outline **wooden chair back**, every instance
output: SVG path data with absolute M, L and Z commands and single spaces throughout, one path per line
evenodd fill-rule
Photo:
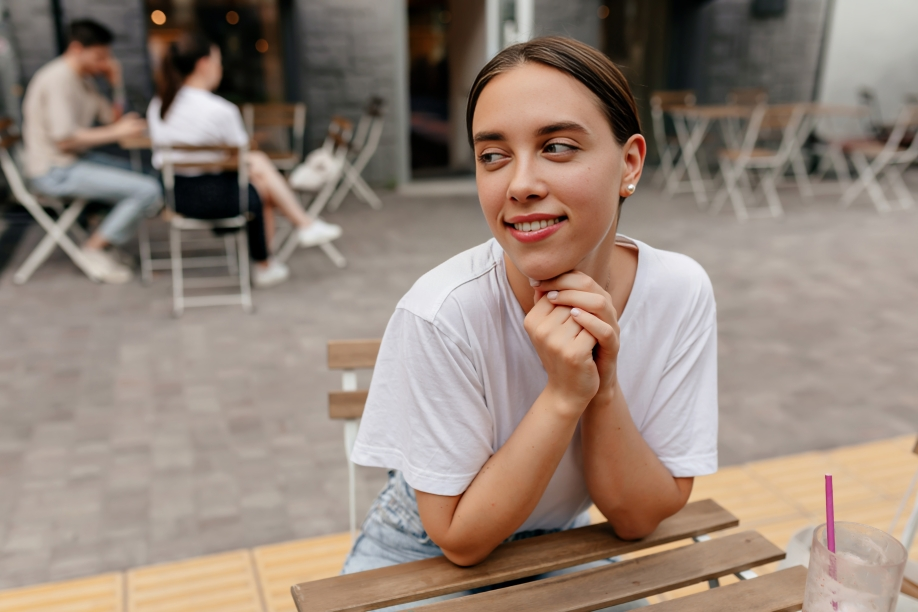
M 367 397 L 367 390 L 357 390 L 356 370 L 363 369 L 373 369 L 381 342 L 380 338 L 367 340 L 336 340 L 328 342 L 328 367 L 332 370 L 343 370 L 342 377 L 342 391 L 333 391 L 329 393 L 329 418 L 334 419 L 359 419 L 362 415 Z
M 727 97 L 727 104 L 743 106 L 753 106 L 768 102 L 768 93 L 766 89 L 762 88 L 737 88 L 730 91 Z
M 238 182 L 240 193 L 240 210 L 244 212 L 248 209 L 248 187 L 249 183 L 246 156 L 248 152 L 248 144 L 239 147 L 227 145 L 187 145 L 178 144 L 167 146 L 155 146 L 156 151 L 162 155 L 162 176 L 166 203 L 169 209 L 175 212 L 175 179 L 176 169 L 192 169 L 203 172 L 237 172 Z M 210 154 L 207 159 L 199 161 L 178 161 L 173 158 L 173 153 L 199 153 Z
M 656 91 L 652 92 L 650 100 L 652 110 L 659 110 L 664 112 L 673 107 L 680 106 L 694 106 L 696 103 L 696 96 L 693 90 L 674 90 L 670 91 Z
M 243 119 L 249 136 L 265 148 L 270 157 L 277 158 L 286 156 L 293 158 L 292 163 L 299 163 L 304 155 L 305 133 L 307 113 L 306 103 L 280 103 L 244 104 L 242 108 Z

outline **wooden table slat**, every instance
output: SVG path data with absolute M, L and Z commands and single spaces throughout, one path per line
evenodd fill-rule
M 486 560 L 475 566 L 464 568 L 455 565 L 443 557 L 439 557 L 363 572 L 295 585 L 291 590 L 299 612 L 352 612 L 369 610 L 495 584 L 574 566 L 737 526 L 738 519 L 712 500 L 701 500 L 687 505 L 678 513 L 662 522 L 650 536 L 638 541 L 623 541 L 617 538 L 608 523 L 599 524 L 505 544 L 496 549 Z
M 476 612 L 482 610 L 500 610 L 504 612 L 543 610 L 554 612 L 586 612 L 643 598 L 742 571 L 784 558 L 784 552 L 755 531 L 749 531 L 665 551 L 613 564 L 436 603 L 423 607 L 424 612 Z M 730 610 L 746 610 L 741 607 L 731 606 Z
M 334 419 L 354 419 L 361 418 L 368 396 L 368 390 L 359 390 L 357 391 L 334 391 L 329 393 L 329 418 Z
M 661 603 L 648 607 L 648 612 L 710 612 L 734 610 L 741 610 L 745 612 L 796 612 L 802 608 L 807 572 L 806 567 L 797 566 L 763 576 Z

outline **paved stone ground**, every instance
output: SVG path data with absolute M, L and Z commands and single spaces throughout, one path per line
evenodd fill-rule
M 326 418 L 326 392 L 339 386 L 339 377 L 324 368 L 326 339 L 380 336 L 398 298 L 423 271 L 490 236 L 474 198 L 409 199 L 388 195 L 380 213 L 351 200 L 332 218 L 347 229 L 341 247 L 351 261 L 347 270 L 337 271 L 317 249 L 295 254 L 291 283 L 255 294 L 258 312 L 250 316 L 233 307 L 190 311 L 180 320 L 171 319 L 169 279 L 160 276 L 151 287 L 93 285 L 58 251 L 25 287 L 13 286 L 11 266 L 0 279 L 0 589 L 344 530 L 347 526 L 346 477 L 341 425 Z M 721 458 L 727 464 L 915 432 L 918 421 L 918 210 L 879 216 L 865 203 L 849 211 L 836 210 L 831 197 L 806 206 L 787 193 L 787 218 L 738 224 L 730 215 L 701 215 L 689 199 L 668 200 L 644 186 L 627 206 L 621 231 L 660 247 L 686 252 L 704 265 L 712 277 L 719 305 L 721 370 Z M 362 513 L 384 480 L 381 471 L 361 469 L 358 494 Z M 33 228 L 16 254 L 20 261 L 41 235 Z

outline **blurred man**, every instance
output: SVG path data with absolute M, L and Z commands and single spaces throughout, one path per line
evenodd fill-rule
M 90 20 L 75 20 L 70 25 L 68 47 L 62 55 L 41 68 L 28 85 L 23 103 L 23 132 L 26 174 L 37 191 L 56 197 L 77 197 L 113 203 L 114 207 L 81 249 L 95 276 L 104 282 L 123 283 L 131 280 L 132 272 L 105 251 L 106 246 L 123 244 L 131 238 L 142 218 L 155 212 L 161 201 L 161 187 L 153 177 L 81 159 L 81 155 L 94 147 L 142 135 L 147 123 L 133 113 L 124 115 L 121 104 L 113 104 L 99 93 L 91 77 L 103 76 L 110 82 L 117 98 L 123 98 L 123 84 L 120 64 L 111 54 L 112 32 L 102 25 Z

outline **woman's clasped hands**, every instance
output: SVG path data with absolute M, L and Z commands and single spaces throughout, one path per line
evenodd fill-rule
M 573 271 L 545 281 L 530 281 L 535 291 L 534 306 L 525 318 L 524 326 L 548 375 L 546 391 L 555 395 L 555 405 L 567 416 L 579 416 L 590 403 L 611 401 L 617 389 L 617 359 L 619 348 L 619 333 L 618 316 L 609 294 L 589 276 L 581 272 Z

